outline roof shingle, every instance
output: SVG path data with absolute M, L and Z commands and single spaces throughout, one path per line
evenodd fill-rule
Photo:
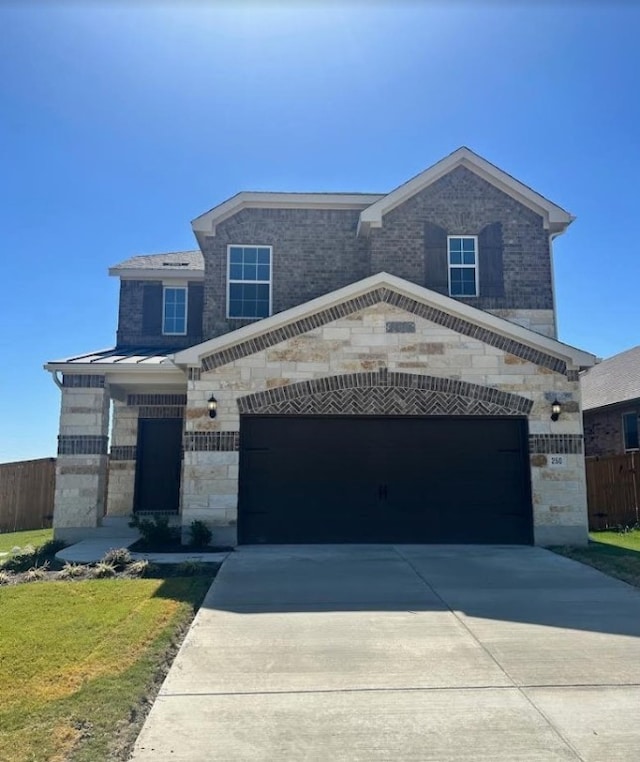
M 609 358 L 591 368 L 581 376 L 581 382 L 583 410 L 592 409 L 640 398 L 640 345 Z

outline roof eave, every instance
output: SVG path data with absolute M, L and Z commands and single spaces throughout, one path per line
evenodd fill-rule
M 179 279 L 188 280 L 204 280 L 204 270 L 165 267 L 161 268 L 120 268 L 116 267 L 109 268 L 108 272 L 109 276 L 118 277 L 123 280 L 129 279 L 144 280 Z

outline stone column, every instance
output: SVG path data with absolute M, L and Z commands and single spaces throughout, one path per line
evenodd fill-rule
M 99 525 L 105 509 L 105 493 L 108 457 L 109 397 L 105 376 L 100 375 L 86 375 L 64 374 L 63 379 L 56 473 L 56 485 L 54 509 L 54 536 L 58 539 L 73 541 L 87 536 Z
M 107 508 L 106 515 L 111 516 L 128 516 L 133 513 L 136 466 L 138 419 L 139 408 L 113 399 L 113 416 L 111 436 L 111 450 L 109 462 L 109 477 L 107 495 Z

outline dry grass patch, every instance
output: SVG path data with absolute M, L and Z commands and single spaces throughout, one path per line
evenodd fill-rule
M 615 577 L 640 588 L 640 530 L 620 533 L 611 531 L 591 533 L 591 540 L 586 547 L 563 547 L 553 548 L 554 551 L 573 559 L 591 566 L 611 576 Z
M 210 584 L 213 575 L 164 579 L 115 579 L 41 583 L 0 588 L 0 683 L 3 692 L 0 707 L 0 759 L 4 762 L 43 762 L 53 760 L 86 760 L 92 762 L 124 759 L 137 733 L 153 687 Z

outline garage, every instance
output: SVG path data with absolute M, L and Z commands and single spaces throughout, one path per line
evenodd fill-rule
M 529 544 L 533 542 L 526 419 L 518 417 L 439 417 L 243 415 L 240 426 L 239 541 L 244 544 L 265 543 L 494 543 Z

